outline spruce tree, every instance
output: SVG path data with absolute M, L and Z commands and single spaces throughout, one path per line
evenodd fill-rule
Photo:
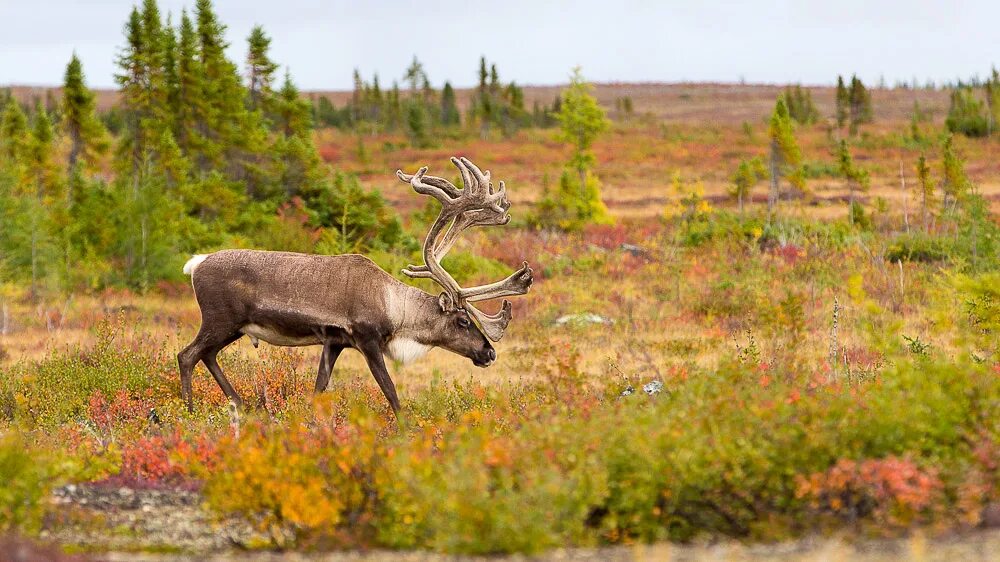
M 850 126 L 849 130 L 851 135 L 856 135 L 861 124 L 873 122 L 873 114 L 871 98 L 869 92 L 860 79 L 853 74 L 848 94 L 850 113 Z
M 426 75 L 424 71 L 423 66 L 414 54 L 413 59 L 404 76 L 404 79 L 409 83 L 411 96 L 415 95 L 417 91 L 418 85 L 422 84 L 426 79 Z
M 753 187 L 762 179 L 767 176 L 767 171 L 762 160 L 758 157 L 742 159 L 732 177 L 733 186 L 730 193 L 737 199 L 738 212 L 742 213 L 744 209 L 744 201 L 749 198 Z
M 942 187 L 945 207 L 954 207 L 969 190 L 971 185 L 964 168 L 964 162 L 957 152 L 954 146 L 954 136 L 949 134 L 945 137 L 942 147 L 942 172 L 943 176 Z
M 559 138 L 572 146 L 573 153 L 560 178 L 559 190 L 554 200 L 541 202 L 538 223 L 553 224 L 564 229 L 577 229 L 589 223 L 605 223 L 611 220 L 600 194 L 600 180 L 593 171 L 595 159 L 591 149 L 596 138 L 610 127 L 610 123 L 603 110 L 591 93 L 594 87 L 584 80 L 579 67 L 576 67 L 571 77 L 570 84 L 563 91 L 561 109 L 558 118 L 561 128 Z
M 137 8 L 133 7 L 125 27 L 126 44 L 119 54 L 117 61 L 119 72 L 114 77 L 119 86 L 121 102 L 125 116 L 125 123 L 118 145 L 118 168 L 120 172 L 137 173 L 146 151 L 146 137 L 144 129 L 144 121 L 149 117 L 148 74 L 146 59 L 147 47 L 144 34 L 142 17 Z
M 921 154 L 918 159 L 916 166 L 916 171 L 921 197 L 921 210 L 922 222 L 925 232 L 930 232 L 930 218 L 932 217 L 933 209 L 936 204 L 934 191 L 935 187 L 930 176 L 930 168 L 927 163 L 925 155 Z
M 172 127 L 178 112 L 180 86 L 179 82 L 178 55 L 178 38 L 172 24 L 172 15 L 168 14 L 165 25 L 161 33 L 161 43 L 163 70 L 164 91 L 166 110 L 170 117 Z
M 200 120 L 208 113 L 206 101 L 202 95 L 204 76 L 198 54 L 198 40 L 192 21 L 185 10 L 183 9 L 178 33 L 177 52 L 177 82 L 176 103 L 174 107 L 174 137 L 178 145 L 185 154 L 200 160 L 204 142 Z
M 800 124 L 807 125 L 814 123 L 818 119 L 819 115 L 813 103 L 811 94 L 807 89 L 803 89 L 800 85 L 786 87 L 784 94 L 785 102 L 790 114 L 791 118 Z
M 992 135 L 997 129 L 997 125 L 1000 120 L 1000 72 L 996 68 L 992 68 L 990 78 L 984 83 L 985 98 L 987 110 L 987 136 Z
M 802 158 L 800 149 L 794 135 L 790 117 L 783 99 L 779 97 L 771 117 L 769 126 L 770 148 L 769 173 L 771 180 L 771 186 L 768 199 L 768 216 L 772 218 L 780 198 L 780 184 L 781 178 L 787 179 L 790 184 L 800 190 L 804 190 L 804 177 L 802 171 Z
M 298 136 L 306 139 L 310 138 L 312 125 L 310 107 L 308 101 L 302 98 L 298 89 L 291 78 L 290 72 L 286 70 L 283 83 L 275 101 L 275 124 L 276 130 L 286 137 Z
M 427 148 L 432 146 L 429 121 L 426 110 L 423 105 L 415 100 L 410 100 L 406 105 L 406 133 L 412 145 L 417 148 Z
M 977 99 L 971 88 L 965 87 L 954 89 L 951 93 L 949 111 L 945 121 L 946 129 L 952 133 L 960 133 L 970 137 L 982 137 L 987 135 L 990 130 L 989 120 L 990 116 L 990 110 L 984 110 L 983 103 Z
M 454 90 L 450 82 L 445 82 L 441 98 L 441 108 L 440 112 L 442 125 L 447 126 L 457 126 L 460 122 L 460 115 Z
M 841 139 L 838 148 L 838 172 L 847 181 L 849 193 L 849 222 L 856 225 L 862 223 L 864 215 L 860 205 L 855 201 L 855 192 L 859 190 L 866 193 L 870 186 L 870 177 L 868 171 L 861 168 L 856 165 L 850 153 L 846 140 Z
M 48 112 L 40 104 L 36 109 L 28 153 L 26 183 L 33 192 L 31 215 L 31 295 L 37 295 L 41 276 L 46 273 L 57 252 L 54 248 L 49 233 L 52 216 L 59 207 L 56 203 L 60 198 L 60 180 L 55 159 L 55 134 Z
M 271 40 L 260 25 L 255 25 L 248 38 L 247 75 L 249 94 L 249 107 L 253 110 L 262 110 L 270 98 L 273 79 L 278 66 L 270 57 L 269 52 Z
M 843 128 L 847 122 L 850 110 L 850 95 L 842 77 L 838 74 L 835 99 L 836 105 L 836 120 L 838 128 Z
M 108 147 L 107 132 L 96 114 L 94 94 L 86 86 L 81 62 L 74 53 L 67 67 L 64 80 L 61 126 L 69 138 L 71 143 L 68 159 L 68 175 L 72 177 L 76 171 L 78 161 L 82 159 L 85 165 L 93 167 L 97 156 L 104 153 Z
M 27 118 L 19 102 L 11 96 L 7 101 L 0 124 L 0 156 L 11 165 L 24 162 L 30 145 L 30 138 Z

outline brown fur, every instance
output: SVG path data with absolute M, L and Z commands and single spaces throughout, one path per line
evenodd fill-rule
M 394 411 L 398 411 L 399 404 L 394 385 L 386 369 L 383 357 L 394 338 L 405 338 L 429 347 L 441 347 L 470 358 L 478 366 L 488 366 L 495 358 L 495 349 L 463 310 L 443 310 L 438 297 L 401 283 L 364 256 L 352 255 L 329 256 L 247 250 L 223 250 L 208 256 L 191 270 L 193 287 L 202 315 L 202 324 L 195 340 L 178 354 L 183 396 L 188 406 L 192 407 L 191 379 L 194 367 L 200 360 L 204 363 L 228 398 L 239 406 L 242 402 L 222 372 L 216 359 L 218 352 L 243 336 L 251 325 L 261 339 L 271 338 L 276 345 L 324 345 L 315 389 L 320 392 L 327 387 L 334 364 L 344 348 L 355 348 L 363 354 L 373 375 Z

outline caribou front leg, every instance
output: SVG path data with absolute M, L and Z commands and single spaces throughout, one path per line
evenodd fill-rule
M 359 349 L 366 359 L 368 365 L 371 372 L 383 393 L 389 402 L 397 419 L 400 408 L 399 402 L 394 384 L 386 368 L 381 350 L 378 344 L 374 342 L 362 342 Z
M 324 344 L 319 366 L 318 374 L 315 385 L 315 392 L 318 393 L 325 391 L 328 387 L 333 369 L 336 362 L 344 348 L 342 345 L 331 344 L 325 342 Z

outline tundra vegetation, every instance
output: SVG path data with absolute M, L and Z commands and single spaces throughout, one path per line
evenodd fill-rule
M 189 12 L 165 16 L 148 0 L 126 20 L 117 94 L 88 91 L 79 60 L 70 59 L 62 93 L 5 92 L 0 143 L 0 528 L 36 537 L 86 522 L 110 539 L 135 529 L 105 526 L 99 512 L 52 504 L 49 491 L 65 486 L 195 491 L 218 522 L 240 520 L 257 531 L 242 547 L 312 549 L 374 547 L 465 553 L 537 552 L 548 548 L 727 537 L 770 541 L 834 531 L 860 536 L 894 536 L 919 528 L 930 534 L 974 530 L 1000 502 L 1000 236 L 997 221 L 997 80 L 868 89 L 856 77 L 832 87 L 588 85 L 578 70 L 561 92 L 501 82 L 497 68 L 481 59 L 474 89 L 434 88 L 418 60 L 389 88 L 356 72 L 352 93 L 302 94 L 267 52 L 272 38 L 257 27 L 242 65 L 225 58 L 225 29 L 206 0 Z M 181 266 L 193 254 L 233 247 L 321 253 L 363 252 L 398 279 L 438 294 L 429 279 L 408 279 L 400 270 L 423 259 L 417 240 L 438 215 L 393 174 L 439 163 L 456 152 L 505 179 L 514 222 L 464 235 L 442 264 L 462 287 L 500 278 L 526 259 L 534 266 L 534 290 L 511 304 L 515 321 L 497 346 L 499 361 L 485 372 L 444 351 L 432 351 L 422 363 L 388 365 L 402 397 L 397 420 L 359 354 L 345 353 L 325 393 L 312 393 L 320 349 L 253 348 L 244 339 L 218 356 L 245 408 L 234 409 L 204 369 L 193 374 L 193 411 L 183 401 L 175 355 L 196 333 L 200 316 Z

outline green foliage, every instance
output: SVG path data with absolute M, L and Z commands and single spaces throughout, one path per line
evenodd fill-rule
M 870 187 L 870 177 L 868 171 L 856 165 L 850 153 L 846 140 L 842 139 L 838 146 L 837 158 L 839 175 L 847 181 L 849 190 L 849 222 L 856 225 L 860 225 L 865 221 L 863 209 L 860 203 L 855 200 L 855 191 L 867 192 Z
M 937 206 L 935 194 L 935 187 L 930 176 L 930 169 L 927 163 L 925 155 L 921 154 L 917 161 L 916 168 L 921 206 L 921 212 L 922 222 L 925 231 L 929 231 L 930 227 L 930 222 Z
M 805 190 L 805 179 L 802 172 L 802 158 L 801 151 L 795 138 L 788 109 L 783 100 L 779 97 L 777 101 L 769 123 L 770 153 L 770 169 L 771 187 L 768 200 L 768 213 L 772 214 L 780 198 L 780 179 L 785 178 L 795 189 Z
M 404 233 L 400 222 L 378 191 L 364 189 L 356 176 L 340 173 L 336 173 L 331 182 L 325 183 L 320 191 L 309 195 L 306 200 L 308 208 L 314 209 L 314 224 L 324 229 L 317 250 L 323 253 L 336 253 L 363 252 L 373 249 L 412 248 L 415 244 L 414 239 Z
M 30 448 L 18 435 L 8 433 L 0 438 L 0 530 L 7 533 L 19 531 L 24 532 L 35 532 L 39 528 L 44 510 L 51 477 L 51 461 L 43 454 Z
M 850 121 L 850 133 L 855 136 L 858 132 L 861 124 L 870 123 L 873 121 L 873 114 L 872 103 L 870 93 L 861 81 L 855 74 L 852 78 L 847 97 Z
M 957 88 L 951 92 L 949 110 L 945 122 L 946 129 L 952 133 L 959 133 L 969 137 L 986 137 L 990 129 L 988 110 L 984 108 L 983 102 L 976 98 L 971 88 Z
M 560 112 L 557 117 L 561 127 L 560 139 L 572 145 L 575 151 L 561 174 L 558 191 L 554 194 L 544 193 L 538 208 L 534 222 L 547 226 L 556 226 L 565 230 L 576 230 L 589 223 L 607 223 L 611 220 L 600 194 L 600 179 L 593 173 L 594 158 L 591 148 L 595 139 L 611 125 L 604 112 L 591 93 L 592 86 L 585 82 L 579 68 L 575 68 L 569 85 L 563 92 Z
M 66 70 L 63 88 L 62 116 L 61 125 L 70 139 L 71 145 L 69 156 L 69 166 L 70 174 L 74 171 L 78 160 L 82 159 L 88 167 L 93 168 L 97 156 L 107 151 L 109 144 L 106 131 L 96 115 L 94 95 L 85 85 L 81 61 L 74 54 Z
M 153 390 L 162 391 L 163 378 L 155 375 L 160 372 L 172 372 L 173 368 L 159 352 L 150 353 L 148 342 L 126 342 L 123 323 L 117 326 L 103 325 L 98 329 L 96 346 L 88 350 L 76 345 L 54 352 L 42 362 L 17 364 L 0 383 L 0 395 L 8 398 L 14 404 L 5 413 L 15 422 L 34 428 L 55 429 L 64 424 L 80 420 L 86 414 L 91 395 L 99 391 L 107 400 L 122 391 L 138 398 Z
M 814 104 L 811 96 L 811 92 L 807 89 L 803 89 L 800 85 L 786 87 L 783 97 L 791 118 L 796 122 L 803 125 L 809 125 L 815 123 L 819 118 L 819 113 Z
M 412 145 L 418 148 L 428 148 L 434 145 L 434 143 L 429 130 L 430 126 L 426 110 L 421 104 L 415 103 L 408 103 L 406 106 L 406 133 Z
M 957 151 L 954 145 L 954 138 L 951 134 L 944 138 L 942 145 L 942 174 L 943 178 L 942 187 L 944 194 L 946 206 L 954 205 L 972 188 L 964 168 L 964 160 Z
M 916 233 L 913 234 L 900 234 L 893 239 L 886 253 L 886 260 L 890 262 L 903 261 L 923 262 L 928 263 L 946 261 L 953 252 L 952 246 L 947 239 Z
M 107 132 L 95 112 L 94 94 L 86 88 L 81 64 L 74 55 L 67 66 L 59 124 L 55 127 L 48 111 L 40 105 L 29 122 L 18 102 L 6 98 L 0 130 L 1 198 L 4 204 L 3 280 L 30 281 L 33 294 L 121 285 L 146 290 L 162 279 L 179 279 L 178 267 L 188 253 L 226 245 L 251 243 L 276 247 L 283 242 L 303 251 L 313 251 L 320 237 L 316 229 L 336 227 L 339 236 L 325 236 L 323 248 L 385 248 L 408 243 L 396 218 L 380 197 L 366 193 L 355 181 L 328 177 L 312 139 L 313 109 L 286 72 L 281 88 L 273 90 L 277 65 L 269 55 L 271 40 L 259 25 L 248 37 L 247 86 L 242 85 L 238 68 L 226 55 L 225 26 L 219 21 L 210 0 L 197 0 L 193 19 L 183 10 L 178 28 L 163 20 L 155 0 L 147 0 L 132 10 L 125 26 L 125 43 L 117 59 L 120 103 L 106 118 L 118 131 L 112 179 L 90 177 L 108 144 Z M 297 198 L 307 204 L 301 211 L 309 220 L 298 225 L 285 213 Z M 68 140 L 68 166 L 57 164 L 64 138 Z M 337 112 L 328 102 L 323 117 L 329 122 Z M 350 219 L 347 224 L 331 219 L 331 212 Z
M 759 181 L 767 177 L 767 171 L 762 159 L 758 157 L 742 159 L 731 179 L 733 185 L 729 193 L 737 199 L 738 208 L 741 213 L 744 207 L 744 200 L 750 197 L 751 190 Z
M 457 104 L 454 90 L 450 82 L 445 82 L 441 98 L 441 109 L 440 113 L 442 126 L 457 126 L 460 122 L 460 115 Z
M 842 128 L 847 122 L 850 109 L 850 95 L 842 76 L 838 75 L 837 80 L 837 84 L 835 94 L 835 104 L 836 112 L 835 117 L 838 128 Z
M 267 109 L 272 99 L 272 85 L 278 66 L 270 57 L 268 51 L 270 47 L 271 40 L 260 25 L 256 25 L 252 29 L 247 41 L 248 45 L 247 62 L 246 60 L 249 99 L 249 105 L 252 110 Z M 286 83 L 291 82 L 286 72 Z

